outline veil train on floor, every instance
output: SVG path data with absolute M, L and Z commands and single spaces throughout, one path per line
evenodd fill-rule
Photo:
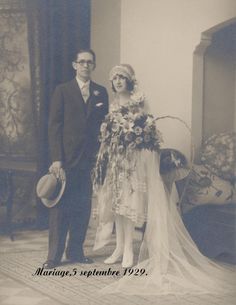
M 173 294 L 177 295 L 190 294 L 223 294 L 234 291 L 235 287 L 236 274 L 234 266 L 219 264 L 202 255 L 193 241 L 186 229 L 184 225 L 180 214 L 175 203 L 164 185 L 159 172 L 160 159 L 158 153 L 146 150 L 141 153 L 139 162 L 145 163 L 145 167 L 147 180 L 147 200 L 148 210 L 147 223 L 143 240 L 141 245 L 138 263 L 134 268 L 145 269 L 144 275 L 138 276 L 133 275 L 125 276 L 102 289 L 101 293 L 105 294 L 110 293 L 119 293 L 131 295 L 162 295 Z

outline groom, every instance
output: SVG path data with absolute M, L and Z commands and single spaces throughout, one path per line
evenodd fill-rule
M 90 216 L 92 188 L 91 181 L 91 173 L 95 160 L 96 154 L 99 148 L 98 137 L 101 123 L 108 111 L 108 95 L 106 89 L 91 80 L 91 74 L 96 66 L 96 57 L 94 52 L 88 49 L 78 51 L 72 63 L 73 68 L 76 72 L 76 77 L 70 81 L 57 86 L 53 95 L 50 107 L 49 128 L 49 146 L 52 163 L 48 171 L 53 173 L 58 177 L 66 175 L 66 186 L 65 191 L 59 203 L 55 207 L 50 208 L 49 217 L 49 243 L 48 256 L 47 261 L 43 264 L 44 268 L 50 269 L 59 265 L 65 249 L 66 237 L 69 232 L 69 236 L 66 251 L 66 257 L 69 261 L 87 264 L 94 262 L 89 258 L 84 256 L 83 247 Z

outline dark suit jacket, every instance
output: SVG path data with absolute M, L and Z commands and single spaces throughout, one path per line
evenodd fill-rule
M 52 161 L 62 161 L 65 168 L 72 168 L 76 166 L 83 169 L 91 167 L 99 147 L 98 137 L 101 123 L 108 111 L 108 95 L 105 88 L 91 81 L 90 84 L 90 97 L 85 105 L 79 86 L 75 79 L 56 87 L 55 91 L 52 98 L 50 107 L 49 128 L 49 146 Z

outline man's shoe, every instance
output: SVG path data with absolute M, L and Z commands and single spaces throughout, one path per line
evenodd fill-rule
M 78 257 L 71 256 L 67 256 L 67 260 L 68 260 L 73 263 L 89 264 L 95 263 L 94 262 L 91 258 L 83 256 L 76 256 Z
M 95 262 L 91 259 L 91 258 L 83 256 L 78 258 L 78 263 L 85 264 L 91 264 Z
M 46 261 L 43 265 L 43 268 L 46 269 L 52 269 L 60 265 L 60 263 L 58 262 L 56 262 L 52 260 L 50 260 Z

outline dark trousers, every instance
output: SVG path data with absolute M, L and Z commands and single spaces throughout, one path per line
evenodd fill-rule
M 83 170 L 76 168 L 66 171 L 66 184 L 65 191 L 59 203 L 49 211 L 49 241 L 48 260 L 52 260 L 58 262 L 60 262 L 64 252 L 67 235 L 69 232 L 69 237 L 66 252 L 67 257 L 76 258 L 83 255 L 83 244 L 85 239 L 91 212 L 91 202 L 92 188 L 90 170 Z

